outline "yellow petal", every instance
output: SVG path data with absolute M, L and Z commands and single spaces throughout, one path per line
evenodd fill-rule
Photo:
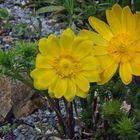
M 111 65 L 106 69 L 105 69 L 101 75 L 101 80 L 97 83 L 100 85 L 102 85 L 106 83 L 112 78 L 116 71 L 118 67 L 118 63 L 114 63 Z
M 35 66 L 38 68 L 50 68 L 48 69 L 52 68 L 51 64 L 50 63 L 50 59 L 49 61 L 47 57 L 40 54 L 38 54 L 36 58 L 36 61 Z
M 65 94 L 64 93 L 64 97 L 65 97 L 67 101 L 71 102 L 74 98 L 76 93 L 76 86 L 69 78 L 68 83 L 67 90 Z
M 95 57 L 91 56 L 88 56 L 84 58 L 81 60 L 82 68 L 82 70 L 95 70 L 99 67 L 99 63 Z
M 83 42 L 83 40 L 79 42 L 79 44 L 75 42 L 80 41 L 77 39 L 76 41 L 76 38 L 73 44 L 73 53 L 71 53 L 77 55 L 80 59 L 88 55 L 92 52 L 93 48 L 93 42 L 88 40 L 84 40 Z
M 89 17 L 89 22 L 92 27 L 100 34 L 104 37 L 103 38 L 109 41 L 113 36 L 113 35 L 108 25 L 104 22 L 94 17 Z
M 96 33 L 92 31 L 86 30 L 85 29 L 80 31 L 80 36 L 85 37 L 87 36 L 90 40 L 92 40 L 94 44 L 101 46 L 107 46 L 108 42 L 99 34 Z
M 46 48 L 47 46 L 47 38 L 41 38 L 39 41 L 38 45 L 41 50 Z
M 128 20 L 127 14 L 128 16 L 128 12 L 130 12 L 130 8 L 127 6 L 123 8 L 122 17 L 122 22 L 121 20 L 122 28 L 122 32 L 127 32 L 127 28 Z
M 113 33 L 115 34 L 119 34 L 121 31 L 121 22 L 120 18 L 117 17 L 116 12 L 115 12 L 112 10 L 106 10 L 106 14 L 107 20 Z M 121 18 L 121 15 L 120 16 Z
M 52 82 L 53 78 L 56 76 L 54 71 L 53 70 L 43 69 L 39 69 L 37 68 L 33 70 L 30 74 L 30 75 L 33 79 L 34 81 L 34 85 L 36 89 L 42 90 L 46 90 L 51 82 Z
M 134 63 L 140 64 L 140 53 L 136 53 L 138 54 L 135 54 L 134 58 L 131 60 L 134 61 Z
M 48 93 L 51 98 L 55 98 L 55 94 L 52 92 L 48 92 Z
M 129 30 L 129 34 L 130 33 L 133 34 L 131 33 L 135 34 L 137 29 L 136 28 L 136 24 L 135 17 L 136 16 L 132 15 L 132 13 L 128 15 L 129 22 L 128 23 L 127 30 Z
M 132 80 L 132 70 L 131 66 L 129 62 L 125 62 L 127 63 L 121 63 L 120 66 L 119 71 L 120 77 L 122 81 L 125 85 L 128 85 Z
M 34 88 L 38 90 L 47 90 L 48 87 L 48 83 L 46 86 L 46 83 L 42 83 L 42 82 L 38 80 L 34 80 L 33 83 Z
M 67 50 L 67 52 L 69 48 L 70 48 L 75 37 L 75 35 L 71 29 L 68 29 L 64 30 L 65 31 L 61 34 L 60 39 L 60 43 L 62 47 L 63 50 Z
M 123 8 L 122 19 L 122 32 L 127 32 L 131 33 L 131 34 L 135 32 L 136 22 L 135 21 L 135 17 L 132 13 L 129 7 L 127 6 Z
M 70 52 L 73 53 L 74 51 L 80 43 L 86 40 L 88 40 L 88 38 L 86 37 L 78 37 L 74 38 L 74 39 L 72 43 L 72 47 L 70 48 Z
M 138 40 L 134 42 L 135 50 L 139 55 L 140 51 L 140 40 Z
M 103 55 L 105 56 L 101 56 L 97 57 L 101 65 L 101 68 L 104 70 L 111 66 L 114 62 L 114 60 L 108 55 Z
M 116 16 L 121 22 L 122 9 L 122 7 L 117 3 L 113 5 L 112 10 L 116 15 Z
M 87 92 L 89 89 L 90 88 L 88 80 L 83 76 L 80 74 L 78 74 L 76 78 L 72 79 L 73 81 L 82 91 Z
M 106 69 L 103 73 L 104 77 L 108 78 L 106 79 L 111 79 L 111 78 L 115 73 L 116 72 L 118 67 L 118 63 L 113 63 L 111 66 Z
M 81 90 L 78 88 L 77 87 L 76 96 L 83 98 L 86 98 L 88 94 L 88 92 L 85 92 Z
M 138 36 L 140 36 L 140 25 L 139 27 L 140 23 L 140 12 L 137 11 L 135 15 L 136 25 L 136 36 L 140 37 Z
M 54 96 L 55 98 L 55 93 L 54 92 L 57 81 L 58 77 L 58 75 L 56 75 L 55 78 L 54 77 L 51 83 L 48 88 L 48 92 L 50 96 Z
M 58 38 L 54 35 L 53 34 L 51 35 L 47 38 L 48 39 L 44 38 L 40 39 L 38 46 L 39 44 L 39 50 L 42 55 L 47 55 L 47 57 L 51 57 L 51 58 L 58 55 L 60 51 L 60 47 Z
M 136 22 L 135 21 L 135 17 L 132 13 L 130 8 L 128 7 L 130 6 L 126 6 L 123 8 L 122 15 L 122 22 L 121 20 L 122 28 L 122 32 L 126 32 L 132 34 L 134 31 L 135 33 Z
M 122 30 L 121 22 L 122 10 L 121 6 L 117 3 L 115 4 L 114 4 L 111 10 L 106 10 L 106 14 L 107 20 L 113 33 L 116 34 L 120 33 Z
M 107 47 L 103 46 L 94 46 L 94 51 L 95 55 L 104 55 L 108 54 Z
M 135 63 L 133 60 L 130 64 L 131 64 L 132 72 L 132 74 L 136 76 L 140 76 L 140 64 Z
M 58 78 L 54 89 L 54 93 L 56 98 L 60 98 L 66 93 L 67 89 L 67 79 L 64 79 Z
M 121 21 L 122 9 L 119 4 L 115 3 L 117 4 L 114 4 L 113 8 L 112 6 L 112 10 L 106 10 L 106 14 L 107 20 L 113 33 L 116 34 L 120 33 L 122 30 L 121 25 Z
M 99 71 L 95 70 L 87 70 L 89 71 L 84 71 L 81 73 L 85 78 L 89 80 L 89 82 L 96 82 L 100 81 L 100 78 Z

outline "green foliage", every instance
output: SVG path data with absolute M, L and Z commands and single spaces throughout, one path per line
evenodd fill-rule
M 140 6 L 138 5 L 140 5 L 140 1 L 139 0 L 135 0 L 133 5 L 132 6 L 134 7 L 131 7 L 135 10 L 133 11 L 136 11 L 140 10 Z
M 8 17 L 9 15 L 9 11 L 8 13 L 7 9 L 3 8 L 0 8 L 0 18 L 4 19 Z
M 51 1 L 41 1 L 42 4 L 43 2 L 47 3 L 47 5 L 39 8 L 39 9 L 36 10 L 37 15 L 38 14 L 42 13 L 40 14 L 51 12 L 52 17 L 56 17 L 62 21 L 67 22 L 68 26 L 75 28 L 74 26 L 80 26 L 80 27 L 84 25 L 85 27 L 85 20 L 87 24 L 87 21 L 88 17 L 92 15 L 97 15 L 99 18 L 100 14 L 102 16 L 105 9 L 109 7 L 109 4 L 107 3 L 102 4 L 98 4 L 93 0 L 59 0 L 55 0 Z
M 29 35 L 28 29 L 28 25 L 25 23 L 21 23 L 17 24 L 13 25 L 13 26 L 12 30 L 15 35 L 19 37 L 19 36 L 23 36 L 22 37 L 27 35 L 28 33 Z
M 35 58 L 37 51 L 36 47 L 35 49 L 36 43 L 35 41 L 35 43 L 27 42 L 26 43 L 22 41 L 21 42 L 17 42 L 16 46 L 18 47 L 11 49 L 10 49 L 3 51 L 5 50 L 0 50 L 0 61 L 1 71 L 4 71 L 1 69 L 7 69 L 9 72 L 12 68 L 17 69 L 18 72 L 29 72 L 32 68 L 34 65 Z
M 92 95 L 91 98 L 89 94 L 88 98 L 83 102 L 86 102 L 85 106 L 82 111 L 81 117 L 86 127 L 85 131 L 91 131 L 91 128 L 94 128 L 96 130 L 92 132 L 96 134 L 94 136 L 93 134 L 93 139 L 105 139 L 103 138 L 114 140 L 114 139 L 123 140 L 127 140 L 138 139 L 137 131 L 139 131 L 140 127 L 140 110 L 139 112 L 140 106 L 139 89 L 139 85 L 134 82 L 136 81 L 134 81 L 128 86 L 123 85 L 121 81 L 118 78 L 118 74 L 116 74 L 111 81 L 104 85 L 100 86 L 95 85 L 95 84 L 91 85 L 91 91 L 93 92 L 89 93 Z M 94 113 L 94 106 L 98 106 L 97 111 L 96 109 Z M 96 103 L 95 97 L 99 98 L 98 102 Z M 123 104 L 124 100 L 126 103 L 126 105 Z M 131 106 L 129 111 L 129 108 L 130 104 Z M 96 112 L 98 112 L 98 115 L 96 115 Z
M 9 130 L 10 132 L 11 126 L 9 124 L 7 125 L 4 127 L 3 127 L 2 131 L 2 135 L 4 135 L 8 134 Z
M 64 0 L 64 5 L 68 12 L 69 17 L 69 21 L 72 22 L 72 17 L 74 13 L 75 0 Z
M 120 110 L 121 106 L 121 104 L 118 100 L 114 100 L 112 101 L 108 101 L 103 104 L 102 113 L 105 119 L 109 120 L 113 120 L 119 117 L 120 116 L 121 116 L 122 111 Z
M 105 10 L 110 8 L 114 5 L 112 4 L 118 3 L 123 6 L 128 5 L 132 8 L 133 11 L 139 10 L 139 4 L 140 4 L 139 0 L 135 0 L 133 3 L 131 0 L 100 0 L 98 4 L 95 0 L 43 0 L 41 1 L 39 0 L 35 2 L 39 4 L 38 5 L 39 9 L 36 10 L 36 13 L 39 14 L 48 13 L 48 12 L 52 15 L 50 16 L 59 19 L 57 20 L 63 21 L 70 27 L 75 30 L 76 27 L 81 28 L 90 28 L 88 24 L 88 20 L 87 20 L 89 16 L 95 16 L 100 18 L 101 19 L 105 20 Z M 47 5 L 45 6 L 42 5 Z
M 9 23 L 12 19 L 13 21 L 13 16 L 11 16 L 6 8 L 0 8 L 0 24 L 3 29 L 6 30 L 10 27 L 10 23 Z
M 83 121 L 86 128 L 88 129 L 92 128 L 92 122 L 91 117 L 92 119 L 92 113 L 91 108 L 92 110 L 91 106 L 89 107 L 88 107 L 83 110 L 82 111 L 80 117 L 81 115 L 81 120 Z
M 36 124 L 36 128 L 41 132 L 39 133 L 45 134 L 46 130 L 47 132 L 46 126 L 42 123 L 44 122 L 40 121 Z
M 59 11 L 65 9 L 65 7 L 61 6 L 47 6 L 39 8 L 36 12 L 36 14 L 43 14 L 49 12 L 54 12 Z
M 12 70 L 14 66 L 13 59 L 14 61 L 15 55 L 14 51 L 10 50 L 5 50 L 7 51 L 0 50 L 0 75 L 3 75 L 10 76 L 12 72 Z
M 3 51 L 1 48 L 0 53 L 0 65 L 6 67 L 11 67 L 12 65 L 12 61 L 15 56 L 15 53 L 14 52 L 10 50 L 6 51 Z
M 18 67 L 18 71 L 19 69 L 20 71 L 29 73 L 33 67 L 35 62 L 33 61 L 35 61 L 35 57 L 37 53 L 37 47 L 36 49 L 37 45 L 37 42 L 29 42 L 19 41 L 21 42 L 17 42 L 16 46 L 17 46 L 15 50 L 15 51 L 17 55 L 16 54 L 16 59 L 18 59 L 18 62 L 16 66 Z
M 31 43 L 33 42 L 26 42 L 20 41 L 22 42 L 17 42 L 16 47 L 16 48 L 9 49 L 4 51 L 5 50 L 0 50 L 0 74 L 3 75 L 19 80 L 30 87 L 33 88 L 32 85 L 29 80 L 25 80 L 28 78 L 25 78 L 21 75 L 24 73 L 25 75 L 25 73 L 29 76 L 31 69 L 33 69 L 34 65 L 35 57 L 37 53 L 36 44 L 38 42 Z
M 134 120 L 136 124 L 136 127 L 139 128 L 140 128 L 140 120 L 139 122 L 140 118 L 140 110 L 136 109 L 134 111 Z
M 7 125 L 6 123 L 6 125 L 2 127 L 1 135 L 4 136 L 8 134 L 12 129 L 16 129 L 16 124 L 12 124 L 12 125 L 8 123 Z
M 36 10 L 36 14 L 42 14 L 46 13 L 55 12 L 59 14 L 60 13 L 64 11 L 68 12 L 66 13 L 64 13 L 63 16 L 65 18 L 70 22 L 71 25 L 72 23 L 72 21 L 73 17 L 72 17 L 74 13 L 74 5 L 75 1 L 73 0 L 67 0 L 57 1 L 53 0 L 55 1 L 43 1 L 48 3 L 51 4 L 44 7 L 40 7 L 40 8 Z M 55 13 L 54 15 L 56 15 Z
M 114 127 L 115 133 L 116 131 L 117 135 L 118 133 L 121 138 L 128 138 L 126 139 L 131 138 L 136 134 L 135 128 L 136 128 L 134 121 L 135 120 L 127 117 L 128 116 L 123 116 L 117 123 Z

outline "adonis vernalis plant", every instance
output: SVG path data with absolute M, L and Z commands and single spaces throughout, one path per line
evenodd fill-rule
M 108 23 L 108 24 L 100 20 L 95 17 L 89 17 L 89 22 L 92 27 L 98 32 L 91 32 L 93 31 L 83 30 L 81 32 L 81 36 L 88 36 L 94 43 L 94 47 L 96 56 L 99 60 L 101 64 L 103 71 L 101 74 L 101 81 L 98 82 L 98 84 L 103 84 L 109 81 L 113 76 L 119 67 L 119 74 L 121 79 L 123 83 L 127 85 L 128 84 L 132 81 L 132 75 L 139 76 L 140 74 L 140 21 L 140 12 L 135 12 L 137 13 L 133 14 L 128 6 L 127 6 L 123 8 L 119 6 L 121 5 L 115 4 L 112 8 L 111 10 L 106 10 L 106 15 Z
M 36 64 L 35 69 L 31 72 L 31 76 L 34 80 L 34 86 L 36 89 L 43 90 L 47 90 L 48 88 L 48 92 L 51 97 L 60 98 L 63 96 L 69 101 L 73 100 L 75 96 L 78 96 L 84 98 L 86 97 L 89 90 L 90 86 L 89 82 L 96 82 L 100 80 L 99 74 L 100 70 L 99 68 L 99 64 L 95 57 L 93 55 L 93 42 L 84 37 L 77 37 L 70 29 L 66 29 L 61 35 L 59 40 L 55 35 L 50 35 L 48 38 L 44 38 L 40 39 L 39 44 L 39 50 L 41 52 L 37 55 L 36 60 Z

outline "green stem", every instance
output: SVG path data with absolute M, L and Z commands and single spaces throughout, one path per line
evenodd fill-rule
M 46 95 L 46 96 L 50 104 L 56 113 L 60 124 L 62 126 L 63 132 L 66 136 L 67 135 L 66 130 L 67 129 L 65 123 L 63 119 L 63 117 L 60 112 L 57 108 L 55 103 L 51 97 L 47 94 Z
M 67 129 L 68 127 L 67 134 L 69 139 L 73 139 L 74 137 L 74 121 L 73 110 L 73 106 L 72 102 L 68 102 L 64 99 L 65 106 L 67 114 Z
M 20 73 L 19 75 L 19 72 L 18 72 L 13 68 L 11 66 L 10 70 L 12 73 L 13 74 L 9 73 L 6 74 L 20 81 L 32 89 L 34 89 L 33 85 L 28 81 L 30 80 L 27 80 L 24 78 L 23 77 Z

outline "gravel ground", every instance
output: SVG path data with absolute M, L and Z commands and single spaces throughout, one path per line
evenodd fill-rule
M 0 36 L 0 48 L 7 48 L 11 46 L 11 44 L 5 38 L 10 36 L 11 40 L 17 40 L 21 39 L 30 40 L 38 39 L 41 37 L 47 36 L 52 33 L 58 36 L 59 36 L 63 29 L 61 29 L 60 23 L 58 23 L 53 19 L 48 19 L 47 17 L 40 15 L 33 15 L 33 8 L 28 8 L 26 5 L 24 8 L 24 5 L 29 1 L 27 0 L 5 0 L 0 4 L 0 8 L 6 8 L 11 16 L 13 16 L 14 19 L 10 21 L 10 26 L 7 31 L 4 35 Z M 41 34 L 39 34 L 38 28 L 41 27 Z
M 26 117 L 23 117 L 19 119 L 18 120 L 12 117 L 11 118 L 9 121 L 4 124 L 1 124 L 0 127 L 0 138 L 2 138 L 2 140 L 41 140 L 44 134 L 57 133 L 56 129 L 55 131 L 55 126 L 58 125 L 58 122 L 56 114 L 51 108 L 52 107 L 49 106 L 39 109 L 32 114 Z M 61 111 L 65 118 L 65 110 L 63 101 L 60 102 Z
M 45 138 L 43 139 L 43 135 L 47 134 L 58 133 L 55 128 L 55 127 L 59 125 L 58 122 L 58 120 L 56 114 L 52 109 L 51 111 L 51 107 L 47 107 L 47 110 L 46 108 L 38 109 L 37 111 L 30 115 L 26 117 L 23 117 L 19 119 L 11 118 L 11 120 L 5 124 L 0 126 L 0 137 L 2 140 L 49 140 Z M 62 113 L 64 118 L 66 117 L 65 107 L 64 106 L 64 102 L 62 101 L 60 101 L 59 106 L 60 104 L 61 112 Z M 75 138 L 79 139 L 80 133 L 80 129 L 78 125 L 75 125 L 75 129 L 76 135 L 75 133 Z M 76 120 L 76 115 L 74 110 L 74 115 Z M 78 112 L 81 110 L 79 108 Z M 80 108 L 78 106 L 76 107 Z M 52 140 L 54 139 L 49 139 Z
M 57 122 L 56 116 L 55 112 L 50 112 L 46 110 L 42 109 L 40 109 L 33 113 L 33 114 L 26 117 L 20 118 L 22 119 L 17 120 L 13 118 L 10 122 L 0 127 L 0 134 L 2 139 L 5 140 L 34 140 L 38 139 L 39 136 L 45 134 L 54 133 L 55 131 L 53 127 Z

